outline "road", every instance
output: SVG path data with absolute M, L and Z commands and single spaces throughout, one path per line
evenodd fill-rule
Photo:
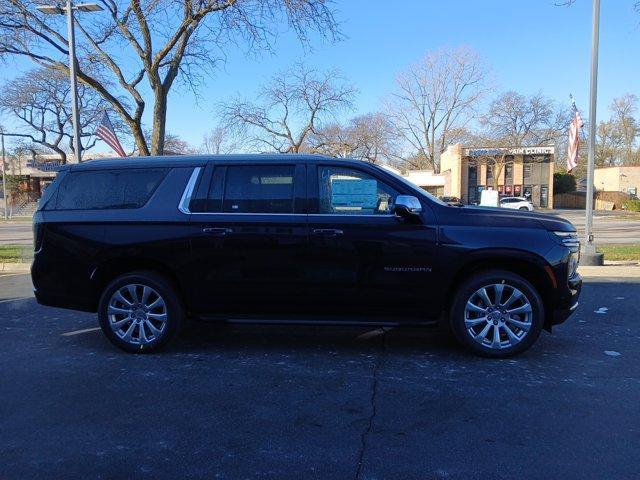
M 33 243 L 32 223 L 29 221 L 16 221 L 4 222 L 0 221 L 0 245 L 4 244 L 21 245 L 28 245 Z
M 636 215 L 619 212 L 596 212 L 594 219 L 594 232 L 597 244 L 627 244 L 640 243 L 640 215 Z M 7 223 L 0 223 L 0 244 L 32 244 L 32 229 L 31 222 L 21 221 Z M 583 235 L 585 219 L 584 212 L 576 210 L 554 210 L 546 212 L 566 218 L 574 224 L 581 235 Z
M 599 211 L 594 213 L 594 235 L 596 244 L 635 244 L 640 243 L 640 215 L 624 212 L 625 213 L 613 211 L 610 212 Z M 560 216 L 567 219 L 573 223 L 582 238 L 586 221 L 584 211 L 576 210 L 554 210 L 549 213 Z
M 358 338 L 366 330 L 350 328 L 192 326 L 185 330 L 175 345 L 162 354 L 139 356 L 120 353 L 101 336 L 94 315 L 40 307 L 31 296 L 28 276 L 0 277 L 0 393 L 0 476 L 3 480 L 51 478 L 166 479 L 186 478 L 335 479 L 636 479 L 640 470 L 640 359 L 638 318 L 640 283 L 607 279 L 586 282 L 577 314 L 551 334 L 544 333 L 531 351 L 514 359 L 499 361 L 473 357 L 453 344 L 447 336 L 423 330 L 397 330 Z M 607 306 L 606 314 L 593 312 Z

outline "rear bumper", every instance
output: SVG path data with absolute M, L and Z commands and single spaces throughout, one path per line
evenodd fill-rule
M 88 288 L 79 289 L 72 286 L 68 283 L 68 278 L 72 278 L 75 276 L 67 270 L 62 273 L 43 258 L 42 255 L 37 253 L 31 266 L 31 275 L 34 295 L 37 301 L 41 305 L 74 310 L 93 312 L 97 312 L 97 302 L 96 298 L 89 296 L 90 292 Z M 72 295 L 68 292 L 77 292 Z M 88 281 L 83 284 L 88 286 Z
M 92 299 L 73 296 L 62 295 L 57 293 L 52 293 L 44 292 L 35 288 L 34 289 L 34 294 L 36 299 L 39 304 L 46 306 L 82 311 L 91 312 L 96 312 L 96 307 L 95 303 Z

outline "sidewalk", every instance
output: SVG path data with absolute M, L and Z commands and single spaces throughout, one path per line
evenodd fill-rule
M 640 278 L 640 266 L 636 264 L 629 264 L 633 262 L 624 262 L 624 264 L 614 264 L 607 261 L 604 266 L 579 266 L 578 271 L 583 278 L 600 278 L 605 277 L 628 278 Z

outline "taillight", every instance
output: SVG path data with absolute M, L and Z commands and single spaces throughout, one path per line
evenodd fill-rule
M 39 222 L 34 221 L 33 226 L 33 231 L 34 251 L 38 252 L 42 249 L 42 244 L 44 231 L 43 224 Z

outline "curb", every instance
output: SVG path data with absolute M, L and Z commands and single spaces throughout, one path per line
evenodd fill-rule
M 615 265 L 593 266 L 580 266 L 578 269 L 578 273 L 584 278 L 610 277 L 623 278 L 640 278 L 640 268 L 636 265 Z
M 0 263 L 0 273 L 30 273 L 31 263 Z

